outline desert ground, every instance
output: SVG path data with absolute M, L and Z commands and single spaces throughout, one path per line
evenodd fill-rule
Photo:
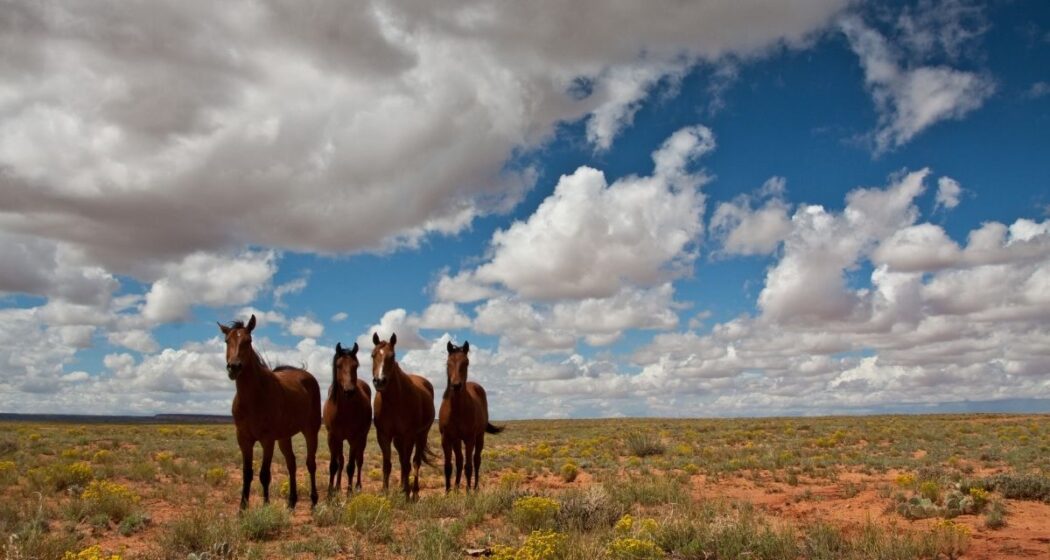
M 310 510 L 303 438 L 296 439 L 300 502 L 293 512 L 287 510 L 288 476 L 279 450 L 274 456 L 271 505 L 264 507 L 258 479 L 254 482 L 249 510 L 239 514 L 240 462 L 233 425 L 0 423 L 0 546 L 5 559 L 64 559 L 379 558 L 448 559 L 482 555 L 499 559 L 896 559 L 929 558 L 999 559 L 1050 558 L 1050 415 L 940 415 L 754 419 L 628 419 L 495 422 L 507 430 L 486 438 L 479 493 L 445 492 L 442 467 L 424 467 L 420 501 L 407 503 L 396 490 L 384 494 L 374 429 L 366 453 L 362 492 L 347 497 L 344 477 L 342 492 L 328 498 L 328 455 L 323 427 L 318 462 L 319 505 Z M 436 426 L 430 442 L 441 453 Z M 398 488 L 396 458 L 392 487 Z

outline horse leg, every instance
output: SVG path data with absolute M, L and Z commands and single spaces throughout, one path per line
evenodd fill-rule
M 444 459 L 444 470 L 446 493 L 450 493 L 451 487 L 452 461 L 452 453 L 451 438 L 450 438 L 443 434 L 442 437 L 442 447 Z
M 455 485 L 458 491 L 460 487 L 463 468 L 463 455 L 461 443 L 462 443 L 460 439 L 457 438 L 452 441 L 452 448 L 455 455 L 456 465 L 456 470 Z
M 355 448 L 355 457 L 357 469 L 357 478 L 356 489 L 361 492 L 362 486 L 361 480 L 363 471 L 364 452 L 367 445 L 367 431 L 359 440 Z
M 289 476 L 289 492 L 287 501 L 289 509 L 294 509 L 298 499 L 297 492 L 296 465 L 294 451 L 292 446 L 291 437 L 282 439 L 278 443 L 282 454 L 285 458 Z
M 329 471 L 330 475 L 328 491 L 328 497 L 334 496 L 334 490 L 338 490 L 341 486 L 342 458 L 342 440 L 333 436 L 330 431 L 327 437 L 330 454 L 330 464 Z
M 418 500 L 419 490 L 419 473 L 423 459 L 424 454 L 427 448 L 427 440 L 429 429 L 420 435 L 415 443 L 415 452 L 413 458 L 414 475 L 412 487 L 414 498 Z
M 477 436 L 473 455 L 474 465 L 474 487 L 475 491 L 478 489 L 480 474 L 481 456 L 484 445 L 484 431 L 481 434 Z
M 274 440 L 265 440 L 261 442 L 263 449 L 263 456 L 260 471 L 260 480 L 263 490 L 264 504 L 269 504 L 269 486 L 271 479 L 271 465 L 274 449 Z
M 468 436 L 464 441 L 466 459 L 465 463 L 466 479 L 466 490 L 469 494 L 472 485 L 473 471 L 473 457 L 475 446 L 474 438 Z
M 310 480 L 310 487 L 311 509 L 318 503 L 318 494 L 316 484 L 316 472 L 317 468 L 316 459 L 316 455 L 318 444 L 318 438 L 319 426 L 317 430 L 308 429 L 304 431 L 304 436 L 306 440 L 307 453 L 306 464 Z M 291 449 L 291 440 L 289 437 L 289 449 Z
M 394 440 L 394 445 L 398 453 L 401 470 L 401 482 L 402 490 L 407 499 L 410 497 L 409 478 L 411 458 L 412 444 L 405 442 L 401 437 Z
M 357 449 L 354 440 L 348 440 L 348 449 L 346 467 L 348 485 L 347 492 L 348 496 L 352 494 L 354 479 L 355 465 Z
M 238 443 L 242 456 L 242 491 L 240 505 L 240 509 L 243 510 L 247 508 L 250 494 L 250 486 L 253 479 L 253 454 L 254 442 L 249 437 L 238 434 Z
M 392 468 L 391 453 L 391 438 L 387 435 L 377 430 L 377 440 L 381 451 L 382 457 L 383 483 L 383 488 L 384 492 L 388 490 L 389 486 L 389 480 Z

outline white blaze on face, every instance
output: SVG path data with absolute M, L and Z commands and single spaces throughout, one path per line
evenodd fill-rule
M 372 367 L 373 371 L 373 378 L 377 380 L 385 381 L 385 372 L 383 367 L 385 362 L 386 352 L 385 348 L 377 349 L 373 357 L 373 363 Z

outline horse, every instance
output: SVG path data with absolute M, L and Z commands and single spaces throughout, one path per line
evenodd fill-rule
M 251 334 L 257 324 L 254 313 L 246 324 L 238 320 L 229 326 L 218 323 L 226 343 L 226 368 L 230 379 L 236 381 L 236 394 L 231 408 L 242 458 L 242 492 L 240 506 L 241 510 L 247 509 L 253 473 L 252 465 L 255 442 L 262 443 L 263 455 L 259 477 L 262 486 L 264 502 L 269 503 L 270 472 L 275 442 L 277 442 L 286 461 L 290 477 L 288 507 L 293 509 L 297 503 L 296 466 L 291 437 L 301 432 L 306 439 L 307 453 L 306 463 L 311 483 L 311 502 L 314 507 L 318 500 L 315 477 L 318 436 L 321 424 L 320 390 L 317 380 L 306 370 L 289 366 L 282 366 L 271 370 L 253 348 Z
M 361 474 L 363 470 L 363 457 L 372 420 L 371 388 L 362 380 L 358 379 L 359 362 L 357 356 L 359 347 L 356 342 L 349 351 L 337 343 L 332 363 L 332 382 L 324 408 L 323 416 L 331 458 L 328 496 L 341 487 L 343 460 L 343 440 L 349 443 L 346 468 L 348 480 L 347 491 L 348 495 L 352 493 L 355 464 L 357 469 L 357 491 L 361 490 Z
M 372 357 L 373 385 L 377 392 L 374 401 L 374 420 L 378 442 L 383 458 L 383 489 L 388 490 L 391 467 L 391 442 L 397 450 L 401 468 L 401 485 L 406 497 L 418 499 L 419 487 L 419 470 L 422 462 L 434 467 L 435 455 L 428 445 L 428 436 L 435 418 L 433 386 L 427 379 L 421 376 L 404 372 L 395 359 L 396 334 L 391 335 L 389 342 L 380 340 L 378 333 L 374 333 Z M 410 489 L 409 482 L 410 460 L 414 467 L 414 478 Z
M 464 466 L 463 445 L 466 451 L 466 489 L 470 491 L 473 474 L 473 489 L 477 491 L 480 477 L 481 456 L 484 445 L 485 433 L 496 434 L 502 432 L 504 428 L 492 425 L 488 420 L 488 409 L 486 392 L 481 385 L 467 380 L 469 361 L 469 340 L 458 348 L 450 340 L 447 344 L 447 385 L 442 398 L 439 416 L 439 426 L 444 457 L 444 468 L 446 493 L 451 490 L 452 456 L 454 451 L 456 462 L 456 489 L 460 487 L 461 476 Z

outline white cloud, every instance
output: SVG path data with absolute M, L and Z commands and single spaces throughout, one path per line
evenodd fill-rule
M 274 288 L 273 293 L 274 306 L 278 307 L 282 307 L 285 305 L 283 301 L 284 296 L 301 292 L 307 287 L 307 281 L 305 277 L 301 277 L 277 286 Z
M 856 15 L 841 18 L 840 26 L 858 57 L 865 72 L 865 80 L 879 112 L 879 125 L 874 135 L 875 152 L 881 153 L 903 145 L 927 128 L 941 121 L 961 118 L 981 106 L 996 91 L 995 83 L 989 78 L 973 72 L 958 70 L 945 66 L 902 66 L 900 53 L 876 30 L 868 26 Z
M 141 329 L 134 329 L 132 330 L 112 332 L 107 335 L 107 338 L 110 343 L 142 353 L 150 353 L 159 350 L 159 345 L 149 332 Z
M 881 240 L 915 221 L 918 212 L 912 201 L 924 190 L 923 182 L 929 171 L 925 169 L 907 174 L 885 189 L 857 189 L 847 194 L 847 205 L 841 214 L 832 213 L 819 206 L 801 205 L 792 218 L 792 230 L 785 240 L 783 258 L 768 271 L 764 288 L 759 297 L 759 306 L 765 316 L 777 321 L 818 321 L 843 320 L 855 311 L 859 297 L 847 288 L 845 274 Z
M 246 252 L 234 255 L 222 255 L 202 253 L 194 253 L 177 262 L 164 266 L 162 277 L 155 281 L 146 295 L 142 311 L 143 317 L 155 324 L 186 319 L 193 305 L 223 306 L 234 305 L 243 305 L 253 300 L 276 272 L 275 255 L 272 251 Z
M 467 316 L 462 313 L 454 303 L 446 302 L 440 302 L 432 304 L 425 309 L 419 323 L 420 328 L 433 329 L 442 329 L 451 330 L 462 329 L 470 327 L 471 321 Z
M 498 291 L 478 280 L 473 271 L 463 271 L 453 276 L 448 276 L 447 271 L 443 271 L 440 276 L 434 288 L 434 297 L 439 301 L 462 303 L 467 303 L 489 298 L 497 295 Z
M 669 138 L 653 155 L 655 170 L 651 177 L 626 177 L 609 185 L 600 171 L 585 166 L 560 179 L 554 191 L 526 221 L 519 221 L 492 236 L 492 258 L 467 276 L 462 273 L 456 278 L 469 278 L 486 283 L 502 285 L 527 298 L 540 299 L 607 297 L 614 295 L 625 285 L 647 286 L 661 283 L 688 270 L 696 256 L 693 246 L 702 232 L 701 217 L 704 199 L 698 188 L 708 179 L 703 175 L 688 172 L 687 166 L 698 157 L 714 148 L 713 136 L 708 128 L 697 126 L 680 130 Z
M 331 318 L 331 322 L 343 322 L 350 316 L 345 312 L 336 312 Z
M 714 237 L 720 240 L 725 254 L 762 255 L 773 253 L 791 229 L 791 221 L 788 215 L 790 207 L 783 199 L 784 183 L 783 178 L 775 177 L 768 180 L 759 194 L 768 197 L 761 207 L 755 208 L 754 197 L 742 195 L 732 201 L 719 204 L 711 218 L 710 228 Z
M 179 2 L 161 2 L 148 9 L 71 3 L 46 7 L 33 2 L 15 3 L 18 44 L 6 45 L 7 63 L 0 71 L 0 81 L 8 85 L 1 110 L 0 165 L 6 170 L 4 210 L 0 212 L 0 230 L 71 243 L 111 273 L 126 274 L 144 260 L 175 261 L 198 252 L 220 252 L 247 245 L 335 254 L 415 243 L 428 234 L 462 231 L 479 214 L 508 208 L 531 184 L 533 173 L 508 170 L 504 163 L 516 152 L 541 146 L 559 123 L 588 119 L 592 141 L 607 146 L 654 84 L 703 60 L 760 56 L 781 45 L 798 45 L 823 27 L 846 5 L 843 0 L 813 0 L 790 6 L 753 0 L 725 4 L 689 3 L 656 10 L 638 4 L 611 13 L 603 3 L 591 0 L 583 4 L 376 3 L 354 8 L 328 1 L 306 10 L 289 2 L 236 2 L 202 8 Z M 141 38 L 124 33 L 160 17 L 169 24 Z M 585 96 L 573 86 L 589 82 Z
M 935 207 L 940 208 L 952 209 L 959 205 L 962 189 L 959 183 L 953 179 L 947 176 L 938 178 L 938 188 L 935 201 Z
M 322 336 L 324 331 L 324 326 L 320 323 L 306 316 L 299 316 L 290 320 L 286 327 L 288 333 L 294 336 L 306 338 L 318 338 Z

